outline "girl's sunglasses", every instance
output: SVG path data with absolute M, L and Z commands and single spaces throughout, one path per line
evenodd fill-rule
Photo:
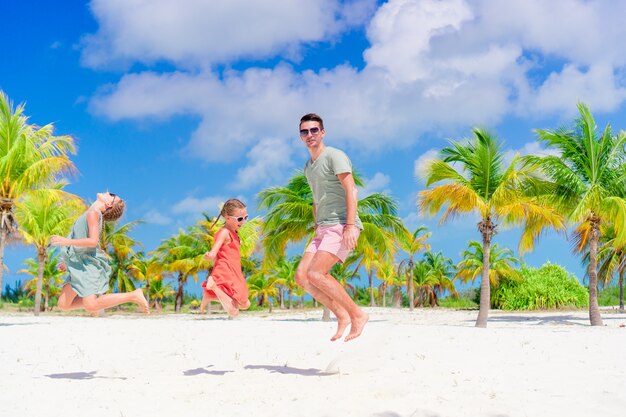
M 239 223 L 240 223 L 247 220 L 248 219 L 248 215 L 242 217 L 228 216 L 234 219 Z

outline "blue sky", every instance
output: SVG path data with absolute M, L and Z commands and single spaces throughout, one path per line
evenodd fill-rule
M 469 239 L 478 239 L 475 217 L 464 217 L 444 226 L 418 216 L 414 198 L 423 185 L 418 177 L 421 167 L 450 139 L 468 138 L 472 126 L 487 126 L 503 140 L 510 155 L 542 152 L 533 137 L 534 128 L 555 128 L 573 122 L 578 100 L 588 103 L 601 126 L 611 121 L 615 132 L 623 128 L 626 92 L 626 31 L 621 20 L 626 13 L 625 2 L 558 0 L 553 1 L 513 0 L 508 1 L 322 0 L 306 4 L 296 0 L 251 3 L 231 0 L 138 1 L 128 0 L 41 2 L 0 2 L 2 64 L 0 68 L 0 87 L 16 103 L 24 102 L 32 124 L 55 123 L 57 133 L 75 136 L 79 151 L 73 159 L 79 172 L 67 189 L 91 201 L 97 192 L 108 189 L 124 197 L 129 205 L 125 220 L 146 219 L 134 234 L 148 252 L 179 229 L 195 223 L 202 211 L 216 215 L 219 203 L 234 195 L 247 201 L 251 214 L 256 214 L 256 194 L 265 187 L 284 184 L 292 173 L 303 166 L 308 154 L 298 138 L 298 120 L 303 113 L 316 112 L 326 119 L 326 144 L 344 149 L 368 183 L 361 195 L 382 190 L 394 197 L 409 228 L 426 223 L 433 232 L 432 247 L 457 260 Z M 565 237 L 547 233 L 525 260 L 535 266 L 549 260 L 561 263 L 581 277 L 583 272 Z M 6 253 L 7 283 L 25 277 L 16 274 L 24 258 L 33 255 L 31 248 L 9 247 Z M 516 249 L 519 231 L 500 232 L 494 241 Z

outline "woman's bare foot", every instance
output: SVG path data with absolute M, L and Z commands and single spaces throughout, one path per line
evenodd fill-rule
M 335 335 L 329 340 L 334 341 L 335 341 L 339 339 L 343 336 L 344 333 L 346 328 L 350 325 L 351 321 L 349 316 L 346 316 L 341 318 L 337 317 L 337 330 Z
M 139 288 L 139 289 L 134 290 L 132 293 L 135 300 L 134 301 L 138 306 L 141 310 L 143 312 L 147 314 L 150 314 L 149 306 L 147 301 L 143 293 L 143 290 Z
M 346 337 L 344 341 L 347 342 L 361 335 L 363 329 L 369 318 L 366 312 L 361 312 L 362 314 L 352 320 L 350 333 Z

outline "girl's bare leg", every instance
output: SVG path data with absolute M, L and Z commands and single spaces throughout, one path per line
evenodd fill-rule
M 208 305 L 211 301 L 218 301 L 219 303 L 219 299 L 216 297 L 209 296 L 206 291 L 203 291 L 202 302 L 201 300 L 200 311 L 201 313 L 205 313 L 206 310 Z
M 70 283 L 64 285 L 58 299 L 57 307 L 63 311 L 67 311 L 80 309 L 84 309 L 83 302 L 82 298 L 78 296 L 72 289 Z
M 219 288 L 211 276 L 209 276 L 207 280 L 206 288 L 214 292 L 216 295 L 220 303 L 224 309 L 230 317 L 234 317 L 238 315 L 238 309 L 234 306 L 232 298 L 231 298 Z
M 100 310 L 112 307 L 126 303 L 135 303 L 144 313 L 148 314 L 150 313 L 148 304 L 143 294 L 142 289 L 138 289 L 127 293 L 116 293 L 100 295 L 101 296 L 91 295 L 83 298 L 82 303 L 87 310 L 91 312 L 96 312 Z

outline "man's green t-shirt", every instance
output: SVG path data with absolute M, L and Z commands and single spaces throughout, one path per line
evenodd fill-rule
M 347 223 L 346 197 L 346 193 L 337 176 L 338 174 L 347 173 L 352 173 L 352 167 L 351 162 L 345 153 L 335 148 L 330 147 L 326 147 L 316 160 L 309 159 L 305 165 L 304 169 L 304 173 L 311 188 L 316 209 L 315 218 L 317 224 L 322 226 L 326 225 L 343 224 Z M 363 229 L 362 224 L 357 214 L 355 220 L 355 224 L 359 229 Z

